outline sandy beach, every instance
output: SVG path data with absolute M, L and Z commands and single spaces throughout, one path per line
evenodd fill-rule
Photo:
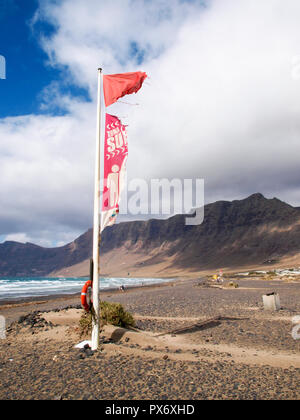
M 122 303 L 134 316 L 137 327 L 132 331 L 106 325 L 101 333 L 101 345 L 99 351 L 95 352 L 74 349 L 74 345 L 89 337 L 80 337 L 79 320 L 82 313 L 78 296 L 64 296 L 38 299 L 30 302 L 1 302 L 0 315 L 6 317 L 8 329 L 6 340 L 0 340 L 0 399 L 86 399 L 143 400 L 262 399 L 300 399 L 300 341 L 292 337 L 292 318 L 300 314 L 300 299 L 299 280 L 289 281 L 277 278 L 269 280 L 257 277 L 234 277 L 240 288 L 235 289 L 214 285 L 201 279 L 182 279 L 173 283 L 132 289 L 123 292 L 111 291 L 100 294 L 103 300 Z M 274 291 L 279 292 L 282 308 L 279 312 L 267 312 L 263 310 L 262 295 Z M 187 328 L 207 320 L 212 320 L 201 327 Z M 181 328 L 182 332 L 170 333 Z

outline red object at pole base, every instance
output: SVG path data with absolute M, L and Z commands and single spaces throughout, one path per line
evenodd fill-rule
M 81 294 L 81 303 L 86 312 L 88 312 L 89 313 L 91 311 L 92 299 L 89 299 L 90 293 L 89 289 L 92 289 L 92 281 L 90 280 L 88 281 L 87 281 L 83 287 Z

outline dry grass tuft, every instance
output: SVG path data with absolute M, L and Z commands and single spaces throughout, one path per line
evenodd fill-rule
M 100 326 L 102 327 L 108 324 L 124 328 L 133 327 L 135 326 L 135 321 L 132 315 L 124 309 L 124 307 L 119 303 L 113 303 L 102 301 L 100 303 Z M 88 313 L 84 312 L 79 322 L 82 336 L 91 333 L 92 327 L 92 313 Z

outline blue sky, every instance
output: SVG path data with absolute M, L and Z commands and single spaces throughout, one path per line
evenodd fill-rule
M 0 81 L 1 85 L 0 108 L 0 117 L 15 116 L 39 112 L 39 103 L 38 96 L 41 90 L 54 79 L 59 77 L 59 72 L 46 67 L 45 64 L 47 57 L 38 44 L 36 37 L 32 33 L 29 23 L 38 6 L 38 2 L 34 0 L 1 0 L 0 17 L 1 32 L 0 41 L 0 54 L 4 56 L 6 60 L 6 81 Z M 52 28 L 44 26 L 39 30 L 47 32 Z
M 33 114 L 51 113 L 57 115 L 63 114 L 65 111 L 59 108 L 53 108 L 45 110 L 41 106 L 41 92 L 52 82 L 60 82 L 60 91 L 64 94 L 69 93 L 76 97 L 77 95 L 87 97 L 86 91 L 67 83 L 62 83 L 62 70 L 48 65 L 48 56 L 41 47 L 39 42 L 42 37 L 48 37 L 55 32 L 55 28 L 49 23 L 45 21 L 40 21 L 32 25 L 31 22 L 34 15 L 38 8 L 39 4 L 38 0 L 1 0 L 0 5 L 0 55 L 4 56 L 6 60 L 6 80 L 0 80 L 0 118 Z

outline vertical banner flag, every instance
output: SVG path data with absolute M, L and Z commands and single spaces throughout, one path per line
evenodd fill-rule
M 128 148 L 126 128 L 117 117 L 107 114 L 106 115 L 104 153 L 104 185 L 101 218 L 101 233 L 107 226 L 111 226 L 115 223 L 119 208 L 120 195 L 124 187 L 126 172 L 126 166 L 128 154 Z

